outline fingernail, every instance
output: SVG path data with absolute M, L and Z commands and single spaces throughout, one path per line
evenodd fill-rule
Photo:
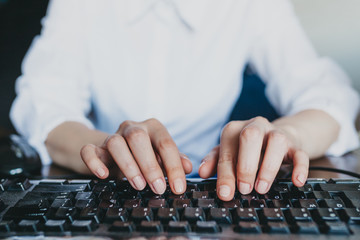
M 304 174 L 300 174 L 297 176 L 297 180 L 301 183 L 304 184 L 306 180 L 306 176 Z
M 191 161 L 188 156 L 182 153 L 180 153 L 181 157 L 182 157 L 190 161 Z
M 145 180 L 141 177 L 139 176 L 137 176 L 133 178 L 132 181 L 133 184 L 137 190 L 143 190 L 141 189 L 145 188 L 146 184 Z
M 251 192 L 251 188 L 250 184 L 246 183 L 240 182 L 239 187 L 239 191 L 243 194 L 249 194 Z
M 229 196 L 231 191 L 230 187 L 226 185 L 222 185 L 221 187 L 220 185 L 219 191 L 219 195 L 223 197 L 227 197 Z
M 157 194 L 161 194 L 165 191 L 166 187 L 165 183 L 164 182 L 161 178 L 158 179 L 152 182 L 153 189 L 154 189 Z
M 184 190 L 184 184 L 182 179 L 178 178 L 179 179 L 175 179 L 174 182 L 175 191 L 178 193 L 182 193 Z
M 104 177 L 106 173 L 104 170 L 105 169 L 99 168 L 96 170 L 96 174 L 100 177 Z
M 266 181 L 261 180 L 259 181 L 258 182 L 257 187 L 257 191 L 260 193 L 265 193 L 267 192 L 268 184 Z

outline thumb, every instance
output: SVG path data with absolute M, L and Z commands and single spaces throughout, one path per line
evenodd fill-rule
M 201 163 L 199 169 L 199 176 L 202 178 L 208 178 L 216 174 L 217 164 L 219 156 L 219 150 L 220 146 L 219 145 L 215 147 L 204 157 L 204 158 Z

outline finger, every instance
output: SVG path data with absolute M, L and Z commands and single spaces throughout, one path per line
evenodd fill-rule
M 294 166 L 293 170 L 292 179 L 293 183 L 298 187 L 300 187 L 304 185 L 306 181 L 308 175 L 309 167 L 309 158 L 307 154 L 304 151 L 298 150 L 294 153 L 293 158 L 293 162 Z
M 160 167 L 158 163 L 148 134 L 145 130 L 137 126 L 130 126 L 125 129 L 123 135 L 142 173 L 153 192 L 157 194 L 163 194 L 166 189 L 166 185 L 164 176 Z
M 243 128 L 239 136 L 239 151 L 237 163 L 237 184 L 239 191 L 243 194 L 249 194 L 253 189 L 257 171 L 261 155 L 262 148 L 266 130 L 266 121 L 260 120 L 256 120 L 251 122 Z
M 160 156 L 165 169 L 168 180 L 172 191 L 177 194 L 181 194 L 185 192 L 186 188 L 186 184 L 185 173 L 178 148 L 170 135 L 164 126 L 156 120 L 150 119 L 147 125 L 148 131 L 152 144 Z
M 273 131 L 268 134 L 268 139 L 264 157 L 263 161 L 260 168 L 255 186 L 256 191 L 261 194 L 264 194 L 269 191 L 269 189 L 277 174 L 283 161 L 288 149 L 287 137 L 283 134 L 277 131 Z
M 241 131 L 242 125 L 236 122 L 229 122 L 224 128 L 221 137 L 220 141 L 219 158 L 217 168 L 217 193 L 219 198 L 224 201 L 228 201 L 232 199 L 234 195 L 235 189 L 235 168 L 237 156 L 238 136 L 239 132 Z
M 180 155 L 181 161 L 186 175 L 187 174 L 188 174 L 192 172 L 192 164 L 191 160 L 187 157 L 188 156 L 182 153 L 180 153 Z
M 103 179 L 107 178 L 109 174 L 109 170 L 101 160 L 97 154 L 97 150 L 99 152 L 105 151 L 104 150 L 92 144 L 88 144 L 84 146 L 83 146 L 80 152 L 81 158 L 82 158 L 84 162 L 93 174 L 94 174 L 99 178 Z
M 205 179 L 215 175 L 217 169 L 217 165 L 219 157 L 219 151 L 220 147 L 219 145 L 215 147 L 204 157 L 204 158 L 201 163 L 199 169 L 199 175 L 201 178 L 205 178 Z
M 118 134 L 114 134 L 107 139 L 105 144 L 109 152 L 116 163 L 120 170 L 125 176 L 133 187 L 137 190 L 143 190 L 146 186 L 146 182 L 135 160 L 132 155 L 124 138 Z

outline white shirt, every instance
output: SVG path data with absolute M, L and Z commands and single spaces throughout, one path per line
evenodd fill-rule
M 332 116 L 341 124 L 341 132 L 337 140 L 328 150 L 328 154 L 340 155 L 357 147 L 359 143 L 354 125 L 354 121 L 359 105 L 358 95 L 350 86 L 350 81 L 341 69 L 330 60 L 317 55 L 303 32 L 291 6 L 287 0 L 101 0 L 53 0 L 50 5 L 47 17 L 43 21 L 42 35 L 35 39 L 23 63 L 23 73 L 16 83 L 17 97 L 11 109 L 11 118 L 16 128 L 39 152 L 45 164 L 52 162 L 44 145 L 47 134 L 54 128 L 65 121 L 76 121 L 109 133 L 114 133 L 124 119 L 140 121 L 153 117 L 158 119 L 166 126 L 180 150 L 193 160 L 195 173 L 201 159 L 217 144 L 220 133 L 242 88 L 242 73 L 246 64 L 250 63 L 265 82 L 267 96 L 280 115 L 291 115 L 305 109 L 322 109 Z M 92 118 L 88 117 L 92 108 Z

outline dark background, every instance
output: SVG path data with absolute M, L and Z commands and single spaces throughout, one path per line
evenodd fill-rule
M 5 134 L 15 131 L 9 119 L 9 112 L 12 102 L 15 97 L 14 85 L 16 79 L 21 73 L 21 63 L 25 54 L 31 43 L 33 38 L 40 33 L 41 28 L 40 21 L 46 12 L 48 0 L 10 0 L 6 1 L 2 0 L 0 2 L 0 85 L 0 133 Z
M 17 78 L 21 73 L 21 63 L 34 37 L 40 33 L 41 29 L 40 20 L 45 16 L 48 3 L 48 0 L 0 0 L 0 96 L 0 136 L 6 135 L 15 131 L 9 119 L 9 113 L 11 105 L 15 97 L 14 85 Z M 264 83 L 248 69 L 244 74 L 244 84 L 243 91 L 231 115 L 230 120 L 239 120 L 248 119 L 257 115 L 261 115 L 271 120 L 277 117 L 276 113 L 270 105 L 264 95 Z

